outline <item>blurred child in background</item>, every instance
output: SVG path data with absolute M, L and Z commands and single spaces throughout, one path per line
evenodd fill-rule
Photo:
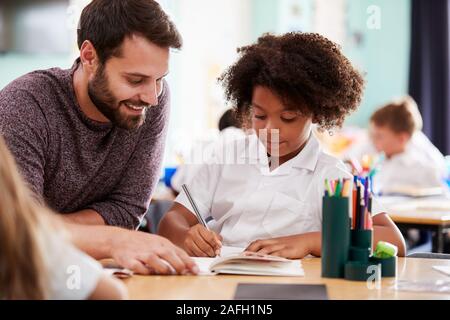
M 446 166 L 444 157 L 422 132 L 422 119 L 416 103 L 411 97 L 407 96 L 401 99 L 391 102 L 374 112 L 370 119 L 368 139 L 361 142 L 347 153 L 345 157 L 361 159 L 369 155 L 382 154 L 374 179 L 374 191 L 381 193 L 387 193 L 391 190 L 399 190 L 403 188 L 417 189 L 430 188 L 445 188 L 444 180 L 447 174 Z

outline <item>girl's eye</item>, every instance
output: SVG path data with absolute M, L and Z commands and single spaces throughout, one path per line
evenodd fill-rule
M 267 117 L 266 116 L 258 115 L 254 115 L 255 118 L 259 120 L 263 120 Z
M 291 118 L 281 118 L 282 121 L 289 123 L 290 122 L 292 122 L 297 118 L 295 117 Z

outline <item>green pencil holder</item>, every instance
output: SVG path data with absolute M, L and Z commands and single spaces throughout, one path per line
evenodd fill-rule
M 355 281 L 365 281 L 372 276 L 375 268 L 381 268 L 381 265 L 371 261 L 370 258 L 372 251 L 372 230 L 361 230 L 355 229 L 350 231 L 351 245 L 349 249 L 349 262 L 345 266 L 345 279 Z
M 372 256 L 369 260 L 373 263 L 380 264 L 381 266 L 381 273 L 382 277 L 395 277 L 397 273 L 397 256 L 392 257 L 388 258 L 379 258 Z
M 350 240 L 349 198 L 340 197 L 332 197 L 324 196 L 322 204 L 323 221 L 322 226 L 322 277 L 335 278 L 343 278 L 345 274 L 345 266 L 348 260 Z
M 345 279 L 353 281 L 367 281 L 371 277 L 373 277 L 375 272 L 381 273 L 381 264 L 378 264 L 371 262 L 349 261 L 345 266 Z
M 349 253 L 349 261 L 357 261 L 366 263 L 369 262 L 369 259 L 371 252 L 370 248 L 366 247 L 361 248 L 352 246 L 350 246 Z
M 363 230 L 353 229 L 355 230 L 351 230 L 351 246 L 359 248 L 369 248 L 369 256 L 372 252 L 373 233 L 372 230 Z

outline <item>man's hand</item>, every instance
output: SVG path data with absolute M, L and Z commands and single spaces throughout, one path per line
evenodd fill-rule
M 110 249 L 110 256 L 121 266 L 129 269 L 136 273 L 145 275 L 150 274 L 186 274 L 190 273 L 197 274 L 199 270 L 194 261 L 181 249 L 173 244 L 168 240 L 159 236 L 136 231 L 130 231 L 122 229 L 113 237 Z
M 183 246 L 186 251 L 190 256 L 203 257 L 214 257 L 220 254 L 220 252 L 222 245 L 222 237 L 214 232 L 207 229 L 201 224 L 196 224 L 189 229 L 187 233 L 184 241 Z
M 263 254 L 268 254 L 283 257 L 290 259 L 299 259 L 303 258 L 309 254 L 313 254 L 317 250 L 314 246 L 319 245 L 319 253 L 320 251 L 320 238 L 320 233 L 316 232 L 314 233 L 309 233 L 298 235 L 288 236 L 263 240 L 257 240 L 252 242 L 246 249 L 246 251 L 257 252 Z M 319 239 L 319 243 L 313 243 Z

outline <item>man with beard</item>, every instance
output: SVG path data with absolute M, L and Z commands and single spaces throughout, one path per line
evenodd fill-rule
M 184 252 L 163 238 L 118 228 L 136 229 L 146 212 L 152 192 L 159 178 L 169 113 L 169 89 L 164 79 L 168 72 L 169 52 L 171 48 L 180 49 L 181 38 L 175 26 L 156 2 L 151 0 L 94 0 L 82 11 L 78 32 L 79 57 L 68 71 L 57 68 L 34 71 L 13 81 L 0 92 L 0 130 L 13 154 L 25 180 L 38 199 L 60 214 L 66 222 L 76 244 L 96 258 L 113 257 L 124 266 L 140 273 L 156 272 L 161 273 L 195 271 L 195 264 Z

